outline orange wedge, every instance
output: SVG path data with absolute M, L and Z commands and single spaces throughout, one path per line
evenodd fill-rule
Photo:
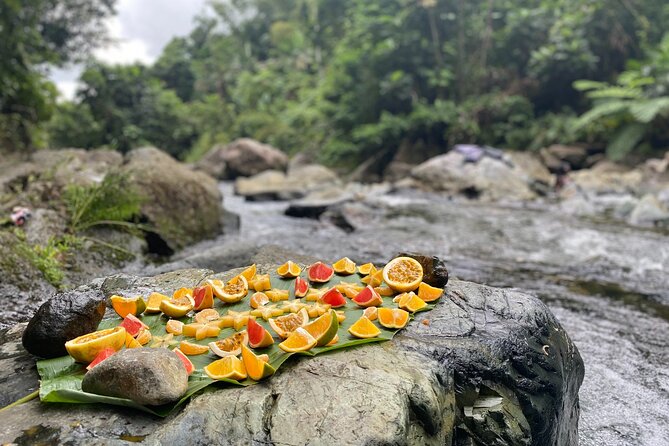
M 367 264 L 360 265 L 358 268 L 358 273 L 361 275 L 368 275 L 377 271 L 377 268 L 371 263 L 365 263 Z
M 378 315 L 377 307 L 374 306 L 366 308 L 363 312 L 363 316 L 367 317 L 370 321 L 373 321 L 377 319 Z
M 194 319 L 195 322 L 205 324 L 211 322 L 216 321 L 220 319 L 219 313 L 215 309 L 209 308 L 210 309 L 205 309 L 195 314 Z
M 227 356 L 213 362 L 204 368 L 205 373 L 212 379 L 217 380 L 227 379 L 240 380 L 247 378 L 247 372 L 243 362 L 235 356 Z
M 441 297 L 443 293 L 443 288 L 433 287 L 423 282 L 421 282 L 418 289 L 418 297 L 426 302 L 431 302 L 435 301 Z
M 295 263 L 289 260 L 285 263 L 277 268 L 277 273 L 280 277 L 285 278 L 294 278 L 300 275 L 302 268 Z
M 250 301 L 250 306 L 255 309 L 257 309 L 267 304 L 270 300 L 269 298 L 265 293 L 261 292 L 256 292 L 251 296 Z
M 317 345 L 317 341 L 305 328 L 299 327 L 289 335 L 288 338 L 279 344 L 279 348 L 287 352 L 298 352 L 310 350 L 312 348 Z
M 252 350 L 245 345 L 241 345 L 241 350 L 242 358 L 248 377 L 256 381 L 259 381 L 274 374 L 275 372 L 275 368 L 261 358 L 255 355 Z
M 402 295 L 398 302 L 398 307 L 413 313 L 427 306 L 428 305 L 413 292 L 409 292 Z
M 381 333 L 380 329 L 373 324 L 367 317 L 361 316 L 348 330 L 351 335 L 358 338 L 372 338 L 377 337 Z
M 400 329 L 405 327 L 409 320 L 409 313 L 406 311 L 401 309 L 387 308 L 378 308 L 378 319 L 380 324 L 384 327 L 394 329 Z
M 342 275 L 350 275 L 356 273 L 356 264 L 352 260 L 347 257 L 345 257 L 332 264 L 335 273 Z
M 317 318 L 317 319 L 303 327 L 316 341 L 316 346 L 323 346 L 329 343 L 337 334 L 339 324 L 337 314 L 335 310 L 330 310 L 330 311 Z M 290 335 L 287 340 L 287 342 L 290 338 Z
M 372 287 L 377 287 L 381 284 L 384 279 L 383 272 L 384 271 L 380 270 L 369 274 L 361 279 L 360 279 L 362 283 L 364 283 Z
M 209 352 L 209 347 L 205 345 L 201 345 L 182 340 L 179 345 L 179 349 L 185 354 L 190 356 L 203 354 Z
M 114 310 L 121 318 L 125 318 L 129 314 L 136 316 L 140 315 L 146 308 L 146 302 L 140 297 L 125 298 L 121 296 L 113 295 L 110 299 L 112 306 Z
M 178 320 L 174 319 L 170 319 L 166 324 L 166 328 L 165 326 L 167 332 L 176 335 L 181 335 L 183 330 L 184 324 L 184 323 Z
M 161 312 L 160 307 L 160 303 L 164 300 L 169 300 L 169 297 L 160 293 L 154 292 L 149 295 L 146 305 L 145 314 L 157 313 Z
M 256 291 L 265 291 L 271 289 L 271 282 L 269 274 L 262 275 L 256 275 L 254 279 L 248 284 L 250 288 Z
M 239 274 L 242 276 L 246 278 L 247 282 L 251 282 L 256 275 L 257 271 L 257 269 L 256 264 L 252 264 L 252 265 L 248 267 L 243 271 Z

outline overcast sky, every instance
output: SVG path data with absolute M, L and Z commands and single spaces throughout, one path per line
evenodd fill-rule
M 187 35 L 193 27 L 193 18 L 206 10 L 206 0 L 118 0 L 117 7 L 117 15 L 107 21 L 107 27 L 110 35 L 116 42 L 107 47 L 96 50 L 94 54 L 96 58 L 109 63 L 132 63 L 137 61 L 148 63 L 155 61 L 164 46 L 169 42 L 172 37 Z M 76 88 L 76 81 L 82 68 L 74 66 L 67 69 L 54 70 L 49 77 L 54 81 L 65 98 L 72 99 Z

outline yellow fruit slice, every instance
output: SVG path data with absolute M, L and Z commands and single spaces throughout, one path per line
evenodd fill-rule
M 395 294 L 394 290 L 389 287 L 385 286 L 374 287 L 375 290 L 380 296 L 387 297 L 393 296 Z
M 374 306 L 366 308 L 363 312 L 363 316 L 367 317 L 370 321 L 373 321 L 377 319 L 378 315 L 377 307 Z
M 418 297 L 426 302 L 431 302 L 435 301 L 441 297 L 443 293 L 443 288 L 433 287 L 423 282 L 421 282 L 418 289 Z
M 126 333 L 125 343 L 125 347 L 128 348 L 137 348 L 142 347 L 142 343 L 141 345 L 133 336 L 128 333 Z
M 193 290 L 190 288 L 180 288 L 175 291 L 174 292 L 172 298 L 174 300 L 178 300 L 187 297 L 193 298 Z
M 170 319 L 166 324 L 166 332 L 176 335 L 181 335 L 183 331 L 184 323 L 180 321 L 174 319 Z
M 189 337 L 193 337 L 197 340 L 201 340 L 210 337 L 217 337 L 222 329 L 217 324 L 213 323 L 209 323 L 205 324 L 201 323 L 192 323 L 183 326 L 182 335 Z
M 262 275 L 256 275 L 255 277 L 249 285 L 250 288 L 256 291 L 265 291 L 271 289 L 271 282 L 269 274 Z
M 269 299 L 273 302 L 284 301 L 289 299 L 289 291 L 287 290 L 273 289 L 271 290 L 265 291 L 265 293 Z
M 136 316 L 140 315 L 146 308 L 146 303 L 140 296 L 128 298 L 125 298 L 121 296 L 113 295 L 110 299 L 112 306 L 114 310 L 121 318 L 125 318 L 129 314 Z
M 405 292 L 415 290 L 419 285 L 423 278 L 423 269 L 420 263 L 416 260 L 410 257 L 397 257 L 389 262 L 383 269 L 383 279 L 389 287 L 398 292 Z
M 169 348 L 174 345 L 178 343 L 174 338 L 173 334 L 170 333 L 164 336 L 152 336 L 153 343 L 149 346 L 152 348 Z
M 179 349 L 186 355 L 198 355 L 206 353 L 209 351 L 209 347 L 205 345 L 201 345 L 182 340 L 179 345 Z
M 120 326 L 108 329 L 101 330 L 80 336 L 65 343 L 65 347 L 68 353 L 75 361 L 83 363 L 89 363 L 104 349 L 110 347 L 117 351 L 125 346 L 126 336 L 126 329 Z
M 179 318 L 184 316 L 190 312 L 193 309 L 194 303 L 191 296 L 185 295 L 178 299 L 163 300 L 160 304 L 160 310 L 167 316 L 173 318 Z
M 161 312 L 160 307 L 160 303 L 164 300 L 169 300 L 169 297 L 160 293 L 152 292 L 149 296 L 146 305 L 145 314 L 150 314 L 157 313 Z
M 211 308 L 205 309 L 195 314 L 194 318 L 195 322 L 200 323 L 204 323 L 204 324 L 215 321 L 219 320 L 220 318 L 219 312 Z
M 360 278 L 361 282 L 371 286 L 372 287 L 378 287 L 383 281 L 384 280 L 383 271 L 379 270 L 369 274 L 361 279 Z
M 208 282 L 212 287 L 214 295 L 224 302 L 227 303 L 233 303 L 238 302 L 248 295 L 249 286 L 245 277 L 241 275 L 234 277 L 224 284 L 219 280 L 211 280 Z
M 338 334 L 325 346 L 328 347 L 337 344 L 339 340 L 339 338 Z
M 257 271 L 257 269 L 256 264 L 252 264 L 252 265 L 248 267 L 243 271 L 239 274 L 242 276 L 246 279 L 248 283 L 250 283 L 256 275 Z
M 381 332 L 379 328 L 374 325 L 366 316 L 361 316 L 348 330 L 350 334 L 358 338 L 373 338 L 378 336 Z
M 271 327 L 281 338 L 285 339 L 296 329 L 305 325 L 309 322 L 309 316 L 305 308 L 296 313 L 292 313 L 275 318 L 277 319 L 271 318 L 268 321 Z
M 339 325 L 340 324 L 346 319 L 346 317 L 345 312 L 342 310 L 336 310 L 337 317 Z
M 241 347 L 248 345 L 248 336 L 246 330 L 234 334 L 224 339 L 211 342 L 208 345 L 211 351 L 216 355 L 221 357 L 232 356 L 237 356 L 242 352 Z
M 143 346 L 147 344 L 148 342 L 152 340 L 152 335 L 149 329 L 142 329 L 138 335 L 136 336 L 136 340 Z
M 275 368 L 270 365 L 269 362 L 264 361 L 259 357 L 254 354 L 252 350 L 245 345 L 241 345 L 241 349 L 242 359 L 249 378 L 259 381 L 272 375 L 275 373 Z
M 356 264 L 352 260 L 347 257 L 345 257 L 332 264 L 335 273 L 342 275 L 350 275 L 356 273 Z
M 358 268 L 358 273 L 363 276 L 371 274 L 377 271 L 377 268 L 371 263 L 365 263 L 367 264 L 360 265 Z
M 243 362 L 235 356 L 227 356 L 213 362 L 204 368 L 205 373 L 212 379 L 217 380 L 228 379 L 237 380 L 241 380 L 247 377 L 246 369 Z
M 406 311 L 401 309 L 387 308 L 378 308 L 378 319 L 380 324 L 384 327 L 394 329 L 400 329 L 405 327 L 409 320 L 409 313 Z
M 294 278 L 299 276 L 303 269 L 297 264 L 289 260 L 289 261 L 278 267 L 276 271 L 279 276 L 283 278 Z
M 422 300 L 413 292 L 409 292 L 404 295 L 398 302 L 398 307 L 413 313 L 427 306 L 427 303 Z
M 289 335 L 288 338 L 279 344 L 279 348 L 287 352 L 297 352 L 310 350 L 312 348 L 317 345 L 317 340 L 308 332 L 303 327 L 299 327 Z
M 316 346 L 323 346 L 329 343 L 337 334 L 339 323 L 336 311 L 331 309 L 330 311 L 317 318 L 317 319 L 303 327 L 316 341 Z
M 265 293 L 261 292 L 256 292 L 251 296 L 250 301 L 250 305 L 252 308 L 257 309 L 265 305 L 269 302 L 269 298 Z

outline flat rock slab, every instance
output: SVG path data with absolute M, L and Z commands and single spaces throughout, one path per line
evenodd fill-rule
M 270 379 L 251 387 L 212 386 L 171 417 L 160 419 L 119 407 L 40 404 L 37 400 L 5 410 L 0 428 L 0 442 L 34 443 L 38 435 L 52 442 L 78 444 L 124 444 L 127 439 L 143 440 L 143 444 L 267 444 L 296 445 L 307 444 L 572 445 L 576 445 L 579 410 L 578 393 L 584 371 L 579 352 L 544 303 L 527 294 L 454 280 L 446 288 L 446 294 L 431 312 L 421 313 L 391 341 L 311 358 L 293 357 Z M 150 286 L 161 287 L 159 278 L 125 278 L 106 281 L 105 295 L 118 288 L 143 290 Z M 205 270 L 190 270 L 178 284 L 188 286 L 204 280 Z M 0 376 L 6 390 L 26 375 L 4 369 Z M 160 276 L 174 283 L 180 272 Z M 7 344 L 17 342 L 8 337 L 2 351 L 12 351 Z

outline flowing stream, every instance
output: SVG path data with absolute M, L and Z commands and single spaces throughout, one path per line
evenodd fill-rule
M 226 208 L 242 217 L 240 232 L 195 245 L 179 255 L 176 260 L 212 250 L 220 253 L 249 245 L 276 244 L 287 249 L 328 259 L 348 256 L 357 261 L 385 262 L 399 250 L 411 250 L 429 252 L 447 259 L 452 276 L 498 287 L 513 287 L 537 295 L 552 309 L 577 345 L 585 363 L 586 372 L 581 391 L 580 444 L 584 446 L 626 445 L 660 446 L 669 445 L 669 234 L 608 221 L 573 217 L 561 211 L 558 205 L 507 206 L 450 200 L 436 195 L 405 193 L 383 196 L 354 207 L 355 231 L 348 233 L 332 225 L 315 220 L 283 216 L 287 204 L 279 202 L 252 203 L 234 196 L 230 185 L 222 184 Z

